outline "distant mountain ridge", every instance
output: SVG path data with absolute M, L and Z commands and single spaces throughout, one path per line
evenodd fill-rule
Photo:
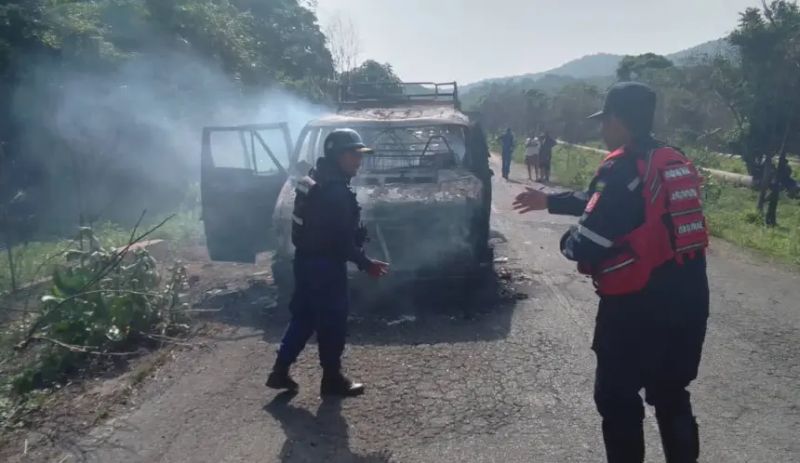
M 556 68 L 547 71 L 514 76 L 486 79 L 475 83 L 464 85 L 463 90 L 466 94 L 472 89 L 486 84 L 527 79 L 538 80 L 549 75 L 561 76 L 576 79 L 588 79 L 615 75 L 619 64 L 625 56 L 623 55 L 604 53 L 598 53 L 570 61 Z M 728 43 L 727 39 L 720 38 L 665 56 L 677 65 L 686 65 L 694 59 L 704 56 L 714 56 L 718 55 L 729 56 L 735 53 L 733 46 Z

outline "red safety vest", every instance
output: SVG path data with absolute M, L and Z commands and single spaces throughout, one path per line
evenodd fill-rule
M 691 162 L 681 152 L 669 147 L 661 147 L 650 152 L 646 158 L 637 160 L 642 195 L 645 207 L 644 223 L 626 235 L 615 240 L 613 247 L 621 251 L 613 257 L 596 265 L 579 264 L 580 272 L 591 275 L 599 295 L 622 295 L 640 291 L 646 286 L 653 270 L 672 260 L 682 265 L 684 257 L 697 253 L 703 253 L 708 244 L 708 233 L 702 208 L 701 193 L 702 178 Z M 606 161 L 624 156 L 624 147 L 607 155 Z M 593 198 L 587 207 L 589 212 L 597 198 Z M 630 186 L 638 187 L 636 179 L 634 181 Z

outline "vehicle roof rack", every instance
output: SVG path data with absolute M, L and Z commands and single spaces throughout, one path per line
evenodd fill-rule
M 355 82 L 341 83 L 339 87 L 339 99 L 338 103 L 340 108 L 363 108 L 402 105 L 453 105 L 456 109 L 460 109 L 460 102 L 458 98 L 458 86 L 456 82 L 437 83 L 433 82 L 386 82 Z

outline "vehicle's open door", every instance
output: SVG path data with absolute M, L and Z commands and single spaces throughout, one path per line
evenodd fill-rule
M 229 127 L 205 127 L 202 134 L 201 172 L 202 216 L 204 223 L 208 251 L 212 261 L 255 262 L 256 253 L 266 250 L 270 242 L 272 216 L 278 196 L 288 176 L 287 170 L 292 149 L 292 145 L 287 123 L 275 124 L 237 126 Z

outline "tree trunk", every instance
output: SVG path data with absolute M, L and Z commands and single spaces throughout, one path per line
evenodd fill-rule
M 773 176 L 773 171 L 771 159 L 768 159 L 764 161 L 762 168 L 761 177 L 758 182 L 759 192 L 759 196 L 757 205 L 757 209 L 760 214 L 763 214 L 765 202 L 766 202 L 768 189 L 772 183 Z
M 782 173 L 786 172 L 787 166 L 787 149 L 786 147 L 789 134 L 794 124 L 787 123 L 784 130 L 783 138 L 778 156 L 777 166 L 772 173 L 770 181 L 769 203 L 765 219 L 766 225 L 772 227 L 777 226 L 777 209 L 780 192 L 782 188 Z
M 777 225 L 777 208 L 780 191 L 780 187 L 777 178 L 773 178 L 772 182 L 771 182 L 767 199 L 768 205 L 765 217 L 765 224 L 770 227 L 773 227 Z
M 773 226 L 777 225 L 777 209 L 780 192 L 782 188 L 782 180 L 781 176 L 784 171 L 785 173 L 788 166 L 786 149 L 782 149 L 779 158 L 777 168 L 773 177 L 771 184 L 768 207 L 765 221 L 768 226 Z

